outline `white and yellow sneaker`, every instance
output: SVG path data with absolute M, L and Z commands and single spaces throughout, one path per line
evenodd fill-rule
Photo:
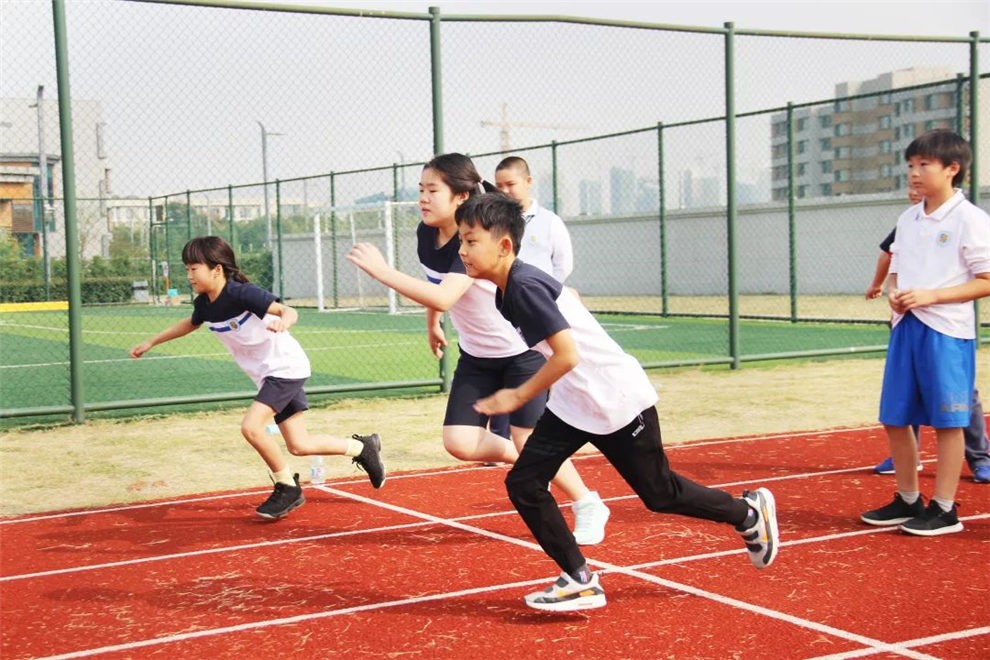
M 583 584 L 576 581 L 568 574 L 562 572 L 560 577 L 552 584 L 544 590 L 527 595 L 524 599 L 526 604 L 532 608 L 545 611 L 562 612 L 590 609 L 604 607 L 606 603 L 604 591 L 600 586 L 597 574 L 592 574 L 591 578 L 588 583 Z
M 761 569 L 770 565 L 776 557 L 779 547 L 779 533 L 776 515 L 775 501 L 771 492 L 766 488 L 759 488 L 754 491 L 744 491 L 743 500 L 755 511 L 757 518 L 756 522 L 751 526 L 746 528 L 737 528 L 745 543 L 752 563 L 757 568 Z

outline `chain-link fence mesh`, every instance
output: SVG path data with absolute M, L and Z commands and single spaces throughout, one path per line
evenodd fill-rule
M 94 0 L 65 5 L 74 156 L 77 244 L 70 256 L 80 264 L 82 349 L 70 355 L 65 213 L 52 6 L 46 3 L 4 3 L 0 25 L 0 234 L 0 332 L 0 414 L 19 416 L 71 410 L 71 361 L 81 368 L 85 404 L 92 409 L 246 396 L 249 383 L 217 344 L 201 333 L 162 346 L 140 362 L 128 359 L 127 348 L 189 313 L 190 295 L 180 249 L 190 237 L 215 233 L 231 242 L 247 275 L 302 311 L 296 333 L 313 362 L 312 392 L 441 383 L 424 338 L 421 308 L 363 275 L 345 259 L 354 242 L 370 241 L 401 271 L 422 278 L 415 247 L 419 176 L 436 145 L 470 154 L 487 180 L 505 154 L 528 159 L 536 200 L 565 219 L 575 251 L 572 285 L 622 345 L 647 365 L 716 363 L 794 354 L 883 348 L 887 306 L 863 300 L 882 239 L 906 204 L 903 147 L 926 130 L 943 126 L 971 135 L 972 51 L 978 72 L 990 69 L 990 47 L 962 36 L 937 40 L 796 36 L 699 28 L 663 29 L 562 21 L 488 20 L 402 15 L 359 16 L 332 10 L 282 11 Z M 990 85 L 983 75 L 976 118 L 990 128 Z M 732 66 L 734 121 L 725 120 L 727 53 Z M 990 163 L 986 139 L 976 143 L 978 162 Z M 979 307 L 986 341 L 990 303 Z M 431 25 L 440 49 L 431 51 Z

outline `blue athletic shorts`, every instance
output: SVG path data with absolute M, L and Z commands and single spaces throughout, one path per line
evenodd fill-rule
M 936 428 L 966 427 L 969 423 L 975 376 L 975 340 L 954 338 L 935 331 L 908 313 L 891 331 L 884 372 L 880 404 L 879 421 L 887 426 L 927 425 Z
M 275 412 L 274 420 L 276 425 L 298 413 L 308 409 L 308 401 L 303 388 L 307 379 L 288 379 L 269 376 L 265 378 L 261 388 L 253 399 L 268 406 Z
M 492 394 L 499 389 L 516 387 L 530 378 L 545 362 L 543 355 L 531 350 L 515 356 L 503 358 L 478 358 L 465 353 L 462 349 L 453 377 L 444 420 L 444 426 L 457 425 L 487 427 L 489 419 L 487 415 L 476 412 L 472 407 L 475 402 Z M 509 415 L 511 425 L 522 428 L 533 428 L 544 410 L 548 394 L 545 390 Z

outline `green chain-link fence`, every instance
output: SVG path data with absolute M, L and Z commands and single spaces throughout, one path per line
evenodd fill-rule
M 195 402 L 248 398 L 250 385 L 218 344 L 200 333 L 162 346 L 140 361 L 128 359 L 126 349 L 190 311 L 180 248 L 190 237 L 213 233 L 231 241 L 248 276 L 302 311 L 296 333 L 314 363 L 310 393 L 441 386 L 446 376 L 425 347 L 422 309 L 360 274 L 344 257 L 354 241 L 373 241 L 400 270 L 421 277 L 414 247 L 420 167 L 438 150 L 470 153 L 486 179 L 507 153 L 528 159 L 539 203 L 564 217 L 575 248 L 575 269 L 569 281 L 622 345 L 648 366 L 723 363 L 788 356 L 883 351 L 886 305 L 863 300 L 881 240 L 907 203 L 902 150 L 920 132 L 944 125 L 972 138 L 990 123 L 990 50 L 978 35 L 925 39 L 816 35 L 603 22 L 588 19 L 420 15 L 179 2 L 51 3 L 5 3 L 0 28 L 4 73 L 0 85 L 0 320 L 0 417 L 22 417 Z M 74 186 L 67 198 L 59 115 L 71 107 Z M 987 176 L 978 169 L 989 149 L 977 138 L 976 177 L 967 192 L 985 206 Z M 71 82 L 71 98 L 58 98 L 60 69 Z M 982 341 L 990 341 L 987 304 L 981 305 Z M 57 43 L 67 55 L 56 67 Z

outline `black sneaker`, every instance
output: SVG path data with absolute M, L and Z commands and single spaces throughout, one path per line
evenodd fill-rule
M 276 520 L 285 516 L 294 509 L 302 505 L 305 501 L 299 482 L 299 473 L 292 476 L 296 486 L 291 486 L 281 483 L 276 483 L 272 493 L 267 500 L 256 509 L 256 513 L 261 517 L 271 520 Z
M 930 501 L 927 507 L 919 516 L 910 519 L 900 525 L 899 529 L 904 532 L 915 535 L 928 536 L 935 536 L 963 531 L 963 526 L 957 516 L 957 507 L 954 502 L 951 511 L 945 512 L 935 501 Z
M 883 507 L 863 513 L 860 518 L 865 523 L 877 526 L 891 526 L 898 525 L 923 514 L 924 508 L 921 496 L 912 504 L 907 504 L 901 497 L 899 493 L 895 493 L 893 501 L 889 504 Z
M 360 454 L 352 459 L 352 463 L 364 470 L 368 475 L 370 481 L 374 488 L 379 489 L 386 481 L 386 470 L 380 456 L 381 442 L 378 434 L 374 433 L 368 436 L 353 435 L 352 438 L 363 443 L 364 447 Z

